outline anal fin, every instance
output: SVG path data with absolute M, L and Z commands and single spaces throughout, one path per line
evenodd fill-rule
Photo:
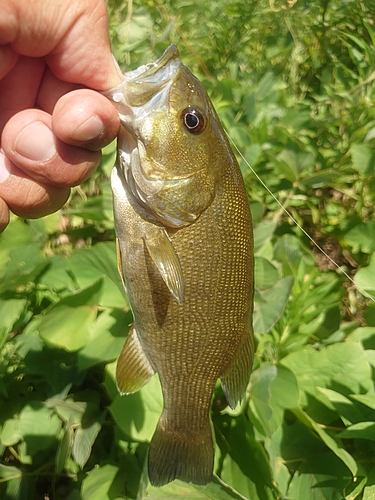
M 128 394 L 136 392 L 140 389 L 151 379 L 155 372 L 149 362 L 145 353 L 144 352 L 135 329 L 132 327 L 117 362 L 116 375 L 117 385 L 121 394 Z
M 252 327 L 238 347 L 234 357 L 231 363 L 221 376 L 221 385 L 227 401 L 230 407 L 234 409 L 244 396 L 250 377 L 253 362 L 254 348 L 253 332 Z

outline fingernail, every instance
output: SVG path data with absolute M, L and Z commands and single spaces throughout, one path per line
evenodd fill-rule
M 56 148 L 53 134 L 50 128 L 42 122 L 37 121 L 24 128 L 18 135 L 15 142 L 15 152 L 22 156 L 33 161 L 44 162 L 52 158 L 56 152 Z
M 99 137 L 103 134 L 104 130 L 104 126 L 102 120 L 97 116 L 94 115 L 89 118 L 74 131 L 74 138 L 76 141 L 85 142 L 91 141 Z
M 8 178 L 10 174 L 8 167 L 7 169 L 7 164 L 9 164 L 9 161 L 2 152 L 1 150 L 0 152 L 0 184 L 6 181 Z

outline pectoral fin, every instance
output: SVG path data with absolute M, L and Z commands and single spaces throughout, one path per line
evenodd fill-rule
M 157 227 L 156 229 L 147 233 L 144 239 L 148 251 L 152 259 L 173 297 L 174 297 L 180 305 L 183 300 L 183 275 L 181 265 L 177 254 L 165 230 Z
M 121 353 L 118 359 L 116 371 L 116 377 L 118 388 L 121 394 L 128 394 L 136 392 L 140 389 L 151 379 L 155 372 L 151 366 L 142 347 L 135 329 L 132 327 Z
M 239 346 L 231 363 L 221 376 L 221 385 L 229 406 L 233 409 L 235 408 L 238 402 L 240 402 L 244 395 L 249 381 L 252 367 L 254 351 L 253 336 L 252 329 L 246 334 L 242 342 Z

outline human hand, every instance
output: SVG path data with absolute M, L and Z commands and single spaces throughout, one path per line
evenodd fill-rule
M 106 90 L 122 82 L 121 74 L 111 54 L 108 36 L 106 4 L 103 0 L 2 0 L 0 21 L 0 134 L 0 232 L 5 228 L 9 220 L 9 209 L 21 217 L 32 218 L 43 216 L 58 210 L 67 200 L 71 187 L 85 181 L 98 166 L 101 156 L 100 149 L 116 137 L 119 126 L 119 118 L 114 106 L 103 96 L 94 90 Z

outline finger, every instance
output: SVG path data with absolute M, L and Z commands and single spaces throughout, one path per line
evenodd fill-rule
M 64 95 L 68 93 L 81 87 L 82 86 L 72 83 L 66 82 L 59 80 L 47 67 L 40 85 L 38 95 L 36 101 L 37 107 L 43 110 L 52 115 L 55 106 L 58 100 Z
M 14 165 L 0 151 L 0 200 L 2 200 L 0 207 L 0 220 L 5 221 L 4 208 L 4 202 L 16 215 L 27 218 L 35 218 L 44 216 L 54 212 L 61 208 L 67 200 L 70 192 L 69 188 L 57 188 L 52 186 L 44 185 L 32 179 Z
M 98 150 L 110 143 L 117 135 L 120 124 L 119 116 L 115 108 L 107 98 L 100 94 L 94 91 L 86 89 L 81 89 L 69 93 L 63 96 L 57 103 L 54 109 L 52 119 L 53 129 L 56 135 L 64 142 L 74 146 L 81 147 L 94 151 Z
M 7 45 L 3 46 L 0 46 L 0 79 L 4 77 L 5 75 L 9 73 L 16 64 L 19 58 L 19 54 L 14 51 Z
M 41 59 L 25 57 L 20 57 L 17 63 L 13 68 L 0 82 L 0 108 L 1 112 L 0 119 L 0 131 L 11 116 L 20 111 L 27 108 L 34 107 L 37 97 L 41 81 L 46 67 L 45 62 Z
M 4 200 L 0 198 L 0 232 L 1 232 L 5 229 L 9 222 L 9 210 L 7 205 Z
M 77 83 L 99 90 L 104 90 L 114 86 L 121 82 L 121 76 L 111 54 L 108 32 L 108 25 L 106 3 L 102 0 L 53 0 L 40 0 L 36 1 L 22 0 L 9 0 L 2 8 L 0 19 L 0 44 L 8 44 L 16 52 L 23 55 L 37 57 L 46 57 L 47 62 L 54 74 L 61 80 Z
M 52 131 L 52 117 L 43 111 L 35 109 L 33 110 L 25 110 L 17 114 L 10 119 L 4 128 L 2 136 L 2 149 L 11 162 L 33 179 L 40 183 L 58 187 L 70 187 L 82 183 L 90 176 L 100 163 L 101 153 L 69 145 L 60 140 Z

